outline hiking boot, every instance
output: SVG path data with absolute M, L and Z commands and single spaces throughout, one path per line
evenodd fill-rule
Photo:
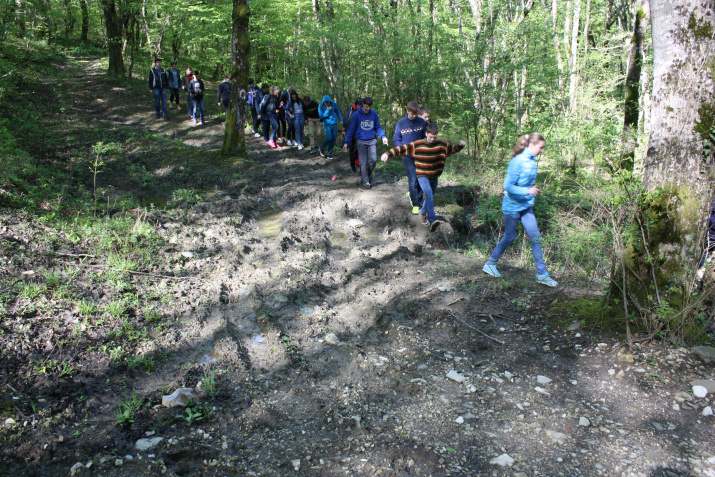
M 412 208 L 412 214 L 416 215 L 420 213 L 420 208 L 419 206 L 415 206 L 413 207 Z
M 427 215 L 422 215 L 420 216 L 422 225 L 428 226 L 429 224 L 429 222 L 427 218 Z
M 549 287 L 556 287 L 558 286 L 558 282 L 557 282 L 551 278 L 548 274 L 544 274 L 546 275 L 537 275 L 536 278 L 538 283 L 545 285 Z
M 483 272 L 493 277 L 497 277 L 497 278 L 501 277 L 500 273 L 499 272 L 494 264 L 485 263 L 485 264 L 482 269 Z
M 429 228 L 430 232 L 434 232 L 439 226 L 441 223 L 441 221 L 437 219 L 436 219 L 429 224 Z

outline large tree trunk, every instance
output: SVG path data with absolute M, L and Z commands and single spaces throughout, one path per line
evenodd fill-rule
M 614 286 L 624 284 L 629 302 L 648 317 L 648 323 L 652 332 L 666 328 L 686 336 L 695 330 L 683 320 L 687 313 L 676 314 L 687 306 L 693 289 L 695 272 L 702 252 L 709 213 L 715 191 L 715 163 L 709 135 L 715 126 L 715 105 L 712 94 L 715 86 L 712 75 L 712 53 L 715 49 L 712 0 L 651 0 L 651 11 L 654 64 L 651 127 L 644 173 L 645 192 L 636 221 L 637 225 L 635 237 L 626 247 L 621 267 L 627 273 L 613 281 Z
M 246 156 L 245 126 L 246 122 L 247 88 L 249 73 L 249 59 L 250 49 L 249 26 L 250 13 L 249 0 L 233 0 L 233 7 L 232 20 L 233 24 L 232 43 L 231 93 L 229 113 L 226 118 L 224 142 L 222 152 L 223 156 Z
M 87 0 L 80 0 L 80 5 L 82 17 L 81 41 L 88 41 L 89 21 L 89 15 L 87 3 Z
M 122 29 L 119 17 L 118 17 L 114 0 L 102 0 L 102 6 L 104 14 L 107 34 L 107 42 L 109 61 L 108 76 L 124 77 L 124 65 L 122 53 Z

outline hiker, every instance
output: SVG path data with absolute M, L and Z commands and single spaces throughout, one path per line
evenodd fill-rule
M 281 124 L 282 136 L 287 146 L 293 146 L 298 144 L 295 141 L 295 130 L 294 123 L 287 113 L 286 109 L 290 100 L 291 91 L 295 91 L 294 86 L 289 86 L 283 93 L 281 96 L 281 107 L 280 116 L 283 120 Z
M 380 124 L 378 114 L 372 108 L 373 101 L 371 97 L 365 97 L 362 102 L 362 106 L 355 113 L 352 118 L 348 129 L 346 135 L 343 147 L 343 151 L 347 151 L 349 143 L 354 137 L 357 141 L 358 154 L 360 158 L 360 163 L 362 182 L 364 188 L 368 189 L 372 187 L 372 171 L 374 170 L 377 159 L 376 152 L 377 136 L 381 137 L 384 145 L 388 144 L 387 138 Z
M 267 144 L 274 149 L 281 149 L 280 145 L 276 143 L 276 138 L 279 126 L 278 123 L 278 115 L 280 111 L 280 87 L 274 86 L 270 89 L 270 94 L 265 95 L 262 100 L 260 110 L 260 117 L 263 118 L 263 122 L 264 138 L 266 138 L 268 132 L 270 129 L 270 135 Z
M 419 117 L 423 119 L 425 123 L 429 123 L 430 113 L 429 109 L 425 108 L 427 107 L 421 107 L 419 113 Z
M 217 93 L 217 102 L 220 107 L 222 102 L 225 110 L 226 118 L 228 115 L 229 108 L 230 102 L 231 86 L 230 79 L 230 74 L 226 74 L 223 81 L 220 84 Z
M 434 232 L 441 223 L 436 217 L 434 210 L 434 194 L 438 185 L 438 178 L 443 171 L 446 157 L 454 154 L 466 147 L 464 140 L 455 145 L 437 139 L 439 131 L 437 124 L 431 123 L 425 127 L 425 138 L 396 147 L 383 154 L 381 158 L 385 163 L 389 156 L 406 155 L 414 158 L 417 178 L 424 195 L 424 199 L 420 211 L 422 225 L 429 226 L 429 231 Z
M 343 114 L 343 135 L 345 136 L 349 127 L 353 114 L 361 107 L 363 99 L 359 97 L 356 99 L 354 104 L 348 106 Z M 354 136 L 348 145 L 350 166 L 353 172 L 357 172 L 356 164 L 359 164 L 359 156 L 357 146 L 357 140 Z
M 268 144 L 269 138 L 269 128 L 266 127 L 267 124 L 270 125 L 270 123 L 267 123 L 268 119 L 266 115 L 261 114 L 262 103 L 264 97 L 270 95 L 269 85 L 267 83 L 263 83 L 260 90 L 256 94 L 254 101 L 255 106 L 257 111 L 257 118 L 263 129 L 262 132 L 264 143 Z M 253 137 L 261 137 L 256 135 L 258 132 Z
M 485 273 L 494 277 L 501 277 L 496 267 L 497 262 L 508 246 L 512 244 L 516 236 L 517 224 L 521 222 L 530 239 L 537 272 L 536 278 L 538 283 L 551 287 L 555 287 L 559 284 L 549 276 L 544 263 L 541 242 L 541 237 L 532 208 L 540 191 L 535 185 L 537 174 L 537 167 L 536 158 L 544 149 L 545 141 L 542 135 L 538 133 L 521 136 L 512 151 L 514 156 L 510 161 L 504 182 L 504 197 L 502 203 L 502 211 L 504 215 L 505 228 L 504 235 L 493 251 L 489 259 L 482 268 Z
M 168 83 L 166 73 L 161 66 L 162 62 L 162 58 L 155 58 L 154 67 L 150 69 L 149 80 L 149 86 L 150 90 L 154 95 L 155 113 L 157 120 L 161 117 L 164 119 L 168 119 L 166 99 L 166 90 Z M 161 106 L 161 112 L 164 115 L 160 116 L 160 104 Z
M 193 118 L 193 103 L 189 89 L 191 81 L 193 81 L 193 76 L 192 69 L 189 65 L 186 69 L 185 75 L 181 78 L 181 88 L 185 91 L 186 95 L 187 105 L 189 118 Z
M 342 115 L 336 102 L 331 99 L 329 95 L 325 95 L 318 109 L 320 119 L 321 119 L 325 133 L 325 138 L 319 150 L 321 156 L 332 159 L 332 152 L 337 140 L 338 122 L 342 122 Z
M 198 124 L 197 115 L 197 110 L 199 111 L 200 115 L 201 124 L 205 124 L 204 115 L 204 100 L 203 100 L 205 89 L 203 81 L 199 77 L 201 72 L 197 71 L 193 71 L 193 79 L 189 85 L 189 91 L 190 91 L 193 104 L 193 116 L 194 124 Z
M 176 105 L 176 110 L 180 109 L 180 105 L 179 100 L 180 100 L 179 91 L 181 88 L 181 82 L 182 76 L 176 68 L 178 63 L 174 61 L 171 64 L 171 68 L 167 72 L 167 81 L 168 87 L 170 91 L 170 96 L 169 103 L 173 103 L 175 98 Z
M 309 154 L 313 155 L 319 152 L 315 137 L 316 137 L 316 132 L 320 132 L 320 126 L 321 122 L 319 112 L 319 105 L 315 100 L 311 100 L 310 96 L 307 95 L 303 97 L 303 107 L 309 131 L 310 148 Z
M 304 134 L 305 118 L 303 102 L 297 92 L 293 89 L 291 90 L 289 100 L 286 108 L 286 112 L 290 118 L 294 126 L 295 141 L 293 145 L 297 145 L 299 151 L 304 149 Z
M 708 231 L 706 237 L 705 250 L 702 258 L 698 267 L 702 269 L 707 261 L 710 261 L 711 257 L 710 257 L 715 251 L 715 199 L 712 205 L 711 213 L 709 219 L 709 226 Z
M 425 130 L 426 124 L 424 119 L 418 117 L 420 108 L 417 102 L 412 101 L 406 104 L 406 116 L 399 121 L 396 126 L 393 138 L 393 143 L 397 147 L 425 138 Z M 414 158 L 408 155 L 402 155 L 403 166 L 407 175 L 408 189 L 406 194 L 414 215 L 419 214 L 424 195 L 419 185 L 417 178 Z
M 253 78 L 249 78 L 248 83 L 248 90 L 247 103 L 248 103 L 252 120 L 252 133 L 256 139 L 262 135 L 258 133 L 258 128 L 260 123 L 258 119 L 258 115 L 255 102 L 256 96 L 260 90 L 254 82 Z

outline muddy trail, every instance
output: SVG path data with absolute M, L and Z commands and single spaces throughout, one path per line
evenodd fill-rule
M 169 121 L 155 121 L 150 93 L 104 79 L 95 61 L 77 60 L 63 69 L 58 81 L 73 81 L 54 126 L 67 128 L 56 144 L 112 139 L 125 144 L 119 159 L 107 160 L 100 181 L 108 214 L 126 214 L 135 225 L 150 227 L 154 245 L 146 266 L 130 272 L 111 253 L 94 251 L 91 240 L 74 240 L 30 215 L 2 211 L 3 258 L 2 273 L 20 282 L 40 282 L 41 270 L 61 269 L 62 280 L 74 279 L 85 303 L 96 302 L 98 308 L 87 312 L 44 293 L 14 297 L 2 328 L 3 475 L 52 476 L 226 476 L 337 476 L 537 476 L 715 476 L 715 420 L 708 414 L 715 391 L 715 370 L 690 349 L 646 342 L 632 355 L 619 340 L 582 321 L 579 297 L 597 292 L 572 286 L 549 289 L 537 284 L 528 266 L 507 255 L 501 265 L 503 280 L 482 274 L 483 257 L 466 254 L 461 248 L 472 236 L 464 215 L 479 197 L 457 183 L 441 182 L 437 194 L 437 212 L 446 222 L 431 234 L 410 211 L 400 163 L 378 167 L 374 188 L 362 190 L 342 151 L 329 160 L 293 148 L 271 151 L 259 139 L 249 138 L 249 160 L 230 164 L 214 158 L 223 141 L 223 121 L 209 116 L 206 125 L 194 126 L 183 109 L 169 109 Z M 187 407 L 163 407 L 161 397 L 187 387 L 196 395 Z M 131 195 L 139 205 L 128 211 L 113 211 L 113 204 Z M 692 393 L 693 380 L 710 390 L 704 398 Z M 122 298 L 126 313 L 113 314 L 108 306 Z M 86 184 L 92 183 L 85 166 L 76 168 Z M 33 299 L 53 304 L 31 308 Z M 155 314 L 142 311 L 146 300 Z

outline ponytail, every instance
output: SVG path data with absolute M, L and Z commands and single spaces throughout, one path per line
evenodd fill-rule
M 512 151 L 512 155 L 515 156 L 522 153 L 525 148 L 530 144 L 534 144 L 540 142 L 544 142 L 545 140 L 543 136 L 539 133 L 533 133 L 520 136 L 517 142 Z

